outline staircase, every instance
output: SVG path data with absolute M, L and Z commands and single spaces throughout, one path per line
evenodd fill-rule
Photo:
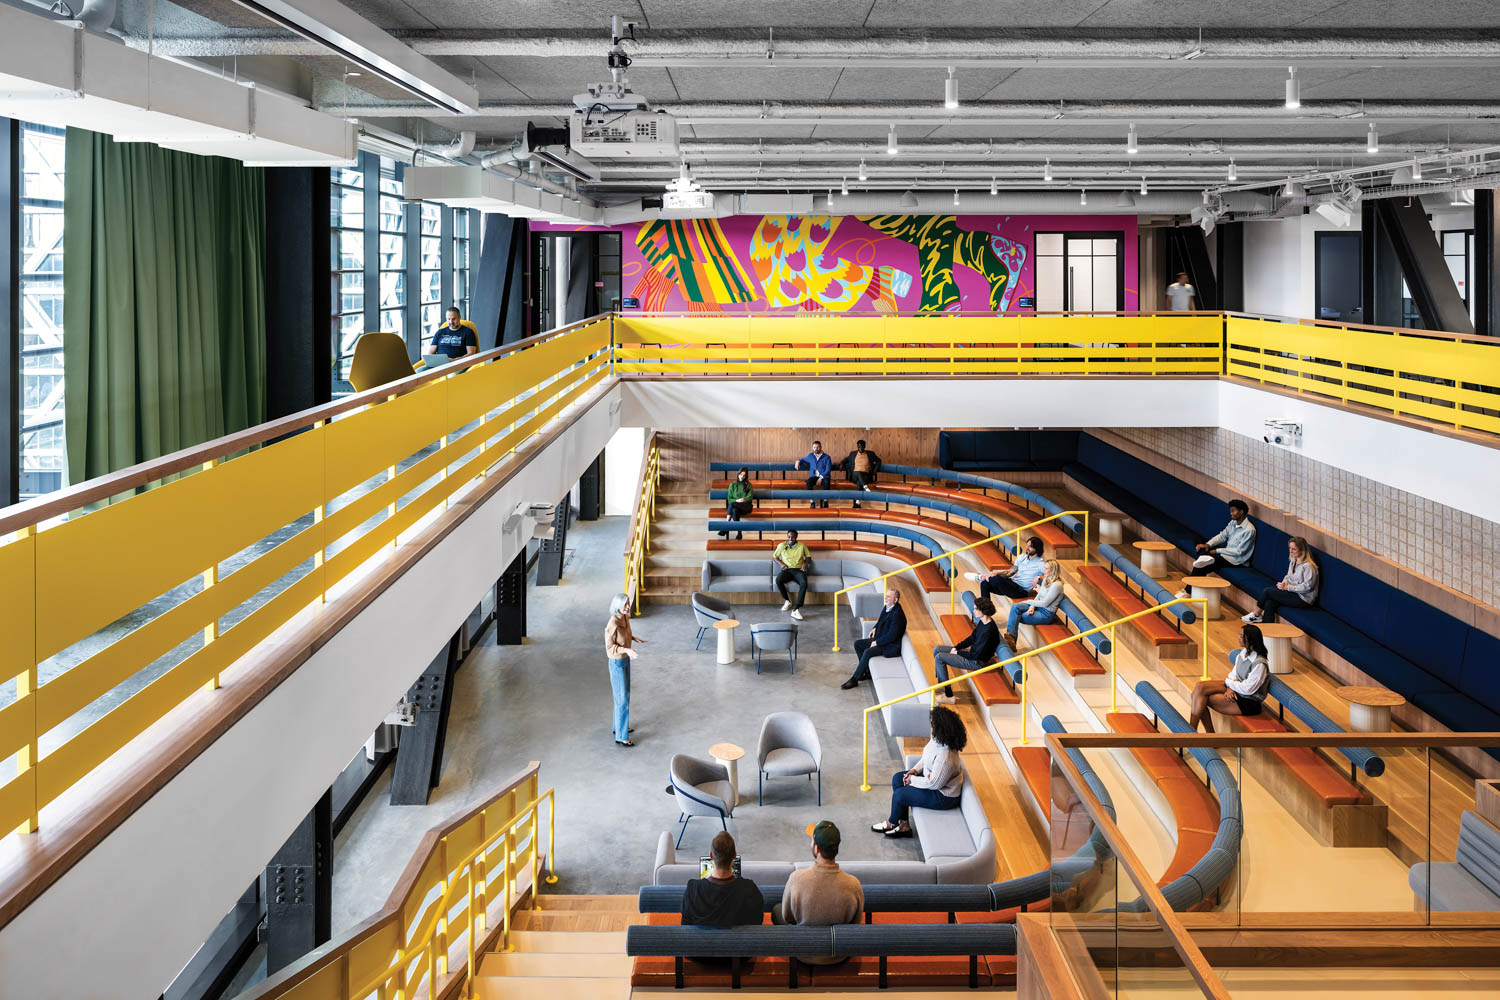
M 632 895 L 541 895 L 538 909 L 518 912 L 510 937 L 512 951 L 493 951 L 480 957 L 473 995 L 486 1000 L 624 1000 L 630 996 L 631 961 L 625 954 L 625 928 L 646 919 L 637 910 L 637 898 Z
M 701 582 L 701 564 L 707 556 L 706 542 L 710 536 L 706 531 L 709 481 L 706 477 L 695 481 L 676 480 L 662 482 L 657 495 L 656 515 L 652 523 L 650 538 L 650 552 L 646 561 L 644 602 L 658 604 L 685 604 Z

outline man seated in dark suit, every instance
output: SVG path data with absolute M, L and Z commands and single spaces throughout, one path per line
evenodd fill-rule
M 851 677 L 840 685 L 842 689 L 851 689 L 870 677 L 869 661 L 874 657 L 897 657 L 901 655 L 901 644 L 906 628 L 906 618 L 899 602 L 899 591 L 889 587 L 885 592 L 883 609 L 871 628 L 869 636 L 855 641 L 854 648 L 859 657 L 857 668 Z

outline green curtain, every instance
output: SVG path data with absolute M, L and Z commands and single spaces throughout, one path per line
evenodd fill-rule
M 64 206 L 65 290 L 64 335 L 66 434 L 70 481 L 76 483 L 251 426 L 266 420 L 265 184 L 263 171 L 230 160 L 166 150 L 147 143 L 123 143 L 93 132 L 69 128 Z

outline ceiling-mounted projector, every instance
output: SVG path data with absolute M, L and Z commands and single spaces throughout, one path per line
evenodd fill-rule
M 646 159 L 676 159 L 679 153 L 677 123 L 673 116 L 663 111 L 635 110 L 607 113 L 596 109 L 574 112 L 569 119 L 569 147 L 582 156 Z
M 715 201 L 713 194 L 701 189 L 691 177 L 687 166 L 684 162 L 678 178 L 668 182 L 662 201 L 663 214 L 692 215 L 706 213 L 713 209 Z

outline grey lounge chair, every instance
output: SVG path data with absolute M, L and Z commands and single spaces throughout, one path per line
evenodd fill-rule
M 700 649 L 702 637 L 713 627 L 716 622 L 733 618 L 734 614 L 732 606 L 726 601 L 702 592 L 694 592 L 691 596 L 691 605 L 698 627 L 695 650 Z
M 727 767 L 716 762 L 679 754 L 673 756 L 670 763 L 670 784 L 681 810 L 682 829 L 676 842 L 679 847 L 689 821 L 695 816 L 717 816 L 726 832 L 728 819 L 737 803 L 737 790 L 730 781 Z
M 778 712 L 764 718 L 759 740 L 757 757 L 758 775 L 758 802 L 763 804 L 763 785 L 765 777 L 808 775 L 817 775 L 817 804 L 821 806 L 821 743 L 811 719 L 802 712 Z
M 761 653 L 765 650 L 786 650 L 789 656 L 789 672 L 794 674 L 798 631 L 798 626 L 794 623 L 760 623 L 751 625 L 750 634 L 751 648 L 755 658 L 757 675 L 761 669 Z

